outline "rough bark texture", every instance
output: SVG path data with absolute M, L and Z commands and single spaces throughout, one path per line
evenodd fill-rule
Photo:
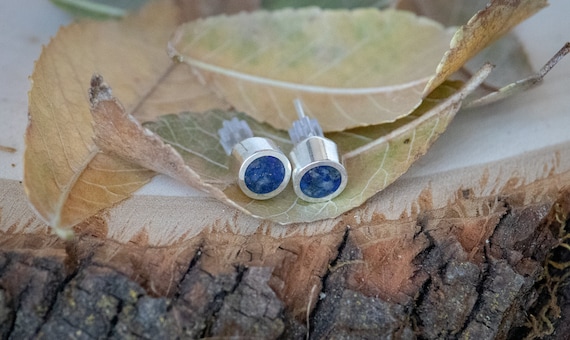
M 262 235 L 244 236 L 221 234 L 205 234 L 191 242 L 165 248 L 154 248 L 133 244 L 116 244 L 89 232 L 97 223 L 96 218 L 79 227 L 84 233 L 74 241 L 64 242 L 50 235 L 3 234 L 0 239 L 0 334 L 4 339 L 103 338 L 137 338 L 162 339 L 242 336 L 269 339 L 316 339 L 395 338 L 399 339 L 506 338 L 518 339 L 545 336 L 550 339 L 563 339 L 569 331 L 570 311 L 570 243 L 566 228 L 570 207 L 570 191 L 544 194 L 530 203 L 524 195 L 515 193 L 506 197 L 473 198 L 465 191 L 462 199 L 441 210 L 421 210 L 416 218 L 397 222 L 376 220 L 374 226 L 348 225 L 329 235 L 277 240 Z M 393 224 L 414 225 L 414 232 L 387 239 L 377 237 L 382 230 L 393 228 Z

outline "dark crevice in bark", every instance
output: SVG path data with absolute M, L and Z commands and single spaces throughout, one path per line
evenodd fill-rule
M 301 340 L 305 340 L 307 337 L 307 329 L 305 325 L 303 325 L 299 322 L 293 317 L 285 313 L 282 319 L 285 325 L 285 329 L 283 333 L 276 338 L 276 340 L 288 340 L 292 339 Z
M 19 297 L 14 300 L 17 300 L 17 304 L 14 307 L 10 314 L 11 314 L 10 320 L 10 324 L 4 338 L 8 340 L 13 333 L 16 327 L 17 311 L 20 310 L 21 302 L 21 298 Z M 21 295 L 25 294 L 27 289 L 28 289 L 29 285 L 26 285 L 26 288 L 23 290 Z M 8 262 L 8 263 L 11 262 L 11 257 Z M 1 276 L 4 273 L 0 273 Z
M 16 327 L 16 323 L 17 313 L 20 309 L 21 303 L 22 301 L 20 297 L 25 294 L 28 284 L 26 287 L 18 297 L 12 297 L 12 303 L 8 303 L 6 307 L 10 308 L 12 304 L 13 308 L 9 312 L 7 318 L 9 322 L 8 328 L 6 325 L 2 325 L 2 330 L 6 330 L 2 339 L 9 339 L 12 333 L 13 334 Z M 6 268 L 10 268 L 10 266 L 14 260 L 10 254 L 4 253 L 4 266 L 0 268 L 0 277 L 2 277 L 5 272 Z M 8 299 L 6 292 L 3 297 L 4 299 Z M 18 302 L 14 306 L 14 300 Z M 0 287 L 1 290 L 5 287 Z
M 28 282 L 25 287 L 21 292 L 18 297 L 15 298 L 17 304 L 14 309 L 14 314 L 9 331 L 7 333 L 7 338 L 12 338 L 16 326 L 18 313 L 21 310 L 22 306 L 23 297 L 27 296 L 30 292 L 30 282 Z M 49 304 L 48 309 L 45 314 L 43 319 L 43 323 L 37 326 L 37 327 L 34 331 L 34 335 L 38 333 L 42 326 L 48 318 L 50 313 L 54 306 L 57 299 L 57 295 L 62 291 L 64 286 L 68 281 L 63 281 L 58 287 L 56 293 L 53 297 Z
M 425 339 L 421 334 L 423 333 L 424 323 L 421 316 L 422 312 L 420 309 L 426 299 L 432 287 L 433 279 L 433 275 L 440 275 L 441 271 L 446 265 L 446 263 L 438 263 L 437 268 L 423 268 L 419 270 L 422 272 L 427 272 L 428 276 L 421 286 L 413 302 L 408 314 L 411 321 L 411 326 L 419 339 Z M 421 229 L 414 236 L 414 240 L 423 234 L 428 241 L 428 245 L 415 257 L 414 262 L 419 265 L 428 262 L 427 259 L 433 256 L 441 256 L 438 254 L 433 254 L 439 249 L 434 238 L 426 228 L 427 222 L 425 218 L 418 218 L 417 224 Z
M 119 299 L 118 300 L 118 304 L 117 306 L 115 315 L 111 318 L 108 331 L 106 337 L 109 338 L 115 333 L 115 329 L 119 322 L 119 317 L 123 309 L 125 304 L 123 300 Z
M 458 334 L 462 334 L 466 330 L 470 323 L 477 322 L 476 317 L 477 314 L 481 309 L 484 303 L 483 298 L 483 294 L 485 290 L 485 286 L 488 279 L 490 275 L 490 269 L 491 265 L 489 262 L 490 259 L 487 252 L 488 247 L 485 247 L 484 254 L 485 260 L 482 266 L 481 270 L 481 274 L 475 290 L 477 295 L 475 302 L 472 308 L 463 325 L 457 333 Z M 499 222 L 497 225 L 501 224 Z
M 425 334 L 424 328 L 428 325 L 425 325 L 422 316 L 423 312 L 421 308 L 425 308 L 424 303 L 428 300 L 430 292 L 434 289 L 434 278 L 443 277 L 445 269 L 449 263 L 442 256 L 444 256 L 441 244 L 437 244 L 436 240 L 427 229 L 427 217 L 418 219 L 418 226 L 420 226 L 420 231 L 413 237 L 416 238 L 422 233 L 428 241 L 428 245 L 414 258 L 414 264 L 421 266 L 420 272 L 427 273 L 427 277 L 421 286 L 413 302 L 408 314 L 410 318 L 412 328 L 418 339 L 429 339 L 422 335 Z
M 508 198 L 500 197 L 498 199 L 497 197 L 497 202 L 502 204 L 502 205 L 505 209 L 505 213 L 500 217 L 498 222 L 496 226 L 497 227 L 503 224 L 513 213 L 513 208 L 510 203 L 509 204 Z M 492 234 L 491 236 L 488 238 L 491 238 Z M 497 229 L 496 227 L 495 230 Z
M 321 279 L 321 290 L 317 296 L 320 296 L 320 294 L 325 294 L 328 290 L 327 281 L 334 269 L 342 258 L 349 238 L 350 228 L 346 228 L 342 239 L 337 248 L 337 254 L 335 258 L 328 264 L 328 269 Z M 308 331 L 315 327 L 316 320 L 315 315 L 318 315 L 322 307 L 322 300 L 317 297 L 315 302 L 313 300 L 314 307 L 309 316 Z
M 247 270 L 247 268 L 243 266 L 239 265 L 240 266 L 236 266 L 236 270 L 237 274 L 235 283 L 230 291 L 223 293 L 223 298 L 221 301 L 223 304 L 223 299 L 228 295 L 235 292 L 235 291 L 241 283 L 244 275 Z
M 48 308 L 43 318 L 43 323 L 34 331 L 34 337 L 37 337 L 42 328 L 52 316 L 54 312 L 54 309 L 59 298 L 71 281 L 78 276 L 79 273 L 90 264 L 95 252 L 93 249 L 85 258 L 81 258 L 75 250 L 74 247 L 77 245 L 72 242 L 67 244 L 66 249 L 67 259 L 66 257 L 65 263 L 66 269 L 70 269 L 70 272 L 58 286 L 49 302 Z
M 418 334 L 418 339 L 422 339 L 420 335 L 422 333 L 421 329 L 424 327 L 423 322 L 420 315 L 421 314 L 420 307 L 424 301 L 426 299 L 431 287 L 432 281 L 431 275 L 429 275 L 427 279 L 423 282 L 415 298 L 409 311 L 410 321 L 411 319 L 411 325 L 415 333 Z M 420 261 L 420 263 L 436 248 L 433 238 L 426 232 L 425 234 L 429 241 L 429 246 L 427 247 L 416 256 L 415 261 Z
M 337 248 L 338 252 L 336 257 L 329 263 L 328 270 L 322 279 L 322 289 L 316 302 L 315 307 L 309 317 L 307 335 L 311 339 L 320 339 L 335 336 L 343 338 L 350 329 L 354 336 L 369 337 L 374 331 L 367 328 L 370 324 L 361 329 L 362 326 L 348 325 L 350 318 L 359 319 L 356 314 L 349 312 L 353 307 L 354 302 L 360 306 L 369 305 L 370 309 L 365 308 L 362 312 L 364 318 L 369 319 L 371 311 L 386 308 L 383 301 L 372 297 L 368 297 L 347 287 L 347 274 L 351 269 L 349 264 L 353 261 L 363 259 L 359 248 L 355 244 L 351 237 L 351 229 L 347 228 Z M 384 312 L 378 311 L 372 314 L 378 316 L 385 315 Z M 374 324 L 377 321 L 364 321 Z
M 185 280 L 189 274 L 196 266 L 199 262 L 201 258 L 202 254 L 203 244 L 200 244 L 197 249 L 186 270 L 177 284 L 177 289 L 175 295 L 174 293 L 173 301 L 178 301 L 181 295 L 181 287 Z
M 310 337 L 314 339 L 333 337 L 342 338 L 349 334 L 355 337 L 374 338 L 371 334 L 392 335 L 396 338 L 411 338 L 410 327 L 418 339 L 445 338 L 459 338 L 471 334 L 471 329 L 485 328 L 483 334 L 521 338 L 528 334 L 528 328 L 513 329 L 507 334 L 504 329 L 512 327 L 511 319 L 515 313 L 528 311 L 534 298 L 528 289 L 536 281 L 536 276 L 524 276 L 525 271 L 519 270 L 522 265 L 511 253 L 518 252 L 523 260 L 543 260 L 544 252 L 536 256 L 542 228 L 551 225 L 546 223 L 537 228 L 533 216 L 542 216 L 534 210 L 522 207 L 512 200 L 512 208 L 506 200 L 501 199 L 500 213 L 506 212 L 501 216 L 493 215 L 498 224 L 485 226 L 493 229 L 487 243 L 480 241 L 479 245 L 485 245 L 474 263 L 470 257 L 461 257 L 462 245 L 454 235 L 446 234 L 446 229 L 455 227 L 453 221 L 443 225 L 433 221 L 431 215 L 420 216 L 414 239 L 422 246 L 413 260 L 416 270 L 412 278 L 415 296 L 403 306 L 374 296 L 366 296 L 351 285 L 352 274 L 350 264 L 363 258 L 352 229 L 346 229 L 339 243 L 331 246 L 337 251 L 321 279 L 323 300 L 314 293 L 310 318 Z M 242 309 L 242 302 L 262 296 L 269 302 L 273 301 L 261 287 L 266 287 L 266 278 L 251 280 L 255 267 L 231 267 L 222 274 L 201 268 L 207 254 L 202 255 L 202 247 L 198 247 L 193 257 L 177 267 L 177 284 L 175 293 L 169 297 L 151 297 L 135 286 L 134 281 L 109 265 L 93 263 L 92 255 L 85 251 L 69 253 L 62 267 L 62 258 L 40 257 L 43 261 L 29 262 L 16 253 L 5 252 L 0 260 L 0 274 L 16 276 L 10 270 L 11 262 L 17 262 L 19 266 L 30 266 L 36 276 L 48 270 L 55 274 L 48 279 L 55 287 L 47 291 L 44 305 L 50 307 L 39 316 L 53 325 L 35 334 L 49 337 L 49 331 L 55 329 L 53 319 L 59 317 L 64 330 L 76 329 L 84 332 L 83 336 L 119 337 L 123 336 L 164 338 L 203 337 L 226 336 L 222 332 L 231 329 L 235 317 L 245 319 L 265 319 Z M 95 307 L 99 294 L 112 296 L 118 300 L 104 319 L 109 328 L 81 328 L 85 325 L 78 323 L 75 312 Z M 570 289 L 563 282 L 557 294 L 562 316 L 561 320 L 551 320 L 556 329 L 568 329 L 570 305 Z M 18 310 L 27 308 L 24 300 L 10 291 L 6 292 L 17 296 L 10 296 L 8 312 L 14 315 L 3 319 L 10 323 L 10 333 L 22 322 L 16 318 Z M 72 303 L 67 298 L 68 290 L 78 296 L 86 296 L 93 304 L 80 303 L 70 316 L 58 315 L 64 304 Z M 552 249 L 548 259 L 561 263 L 570 260 L 570 254 L 560 247 Z M 307 328 L 295 325 L 297 332 L 281 333 L 269 338 L 304 338 Z M 267 319 L 284 321 L 286 327 L 290 324 L 281 308 Z M 395 320 L 358 324 L 364 316 L 373 321 L 379 314 Z M 35 287 L 22 280 L 18 290 L 22 296 Z M 452 310 L 448 301 L 455 298 L 466 307 Z M 444 321 L 456 312 L 465 312 L 455 319 L 456 323 Z M 526 220 L 529 232 L 517 238 Z M 523 277 L 531 283 L 523 288 L 523 284 L 512 284 L 513 280 L 523 281 Z M 103 278 L 101 284 L 89 286 L 93 278 Z M 561 340 L 563 335 L 554 333 L 551 339 Z M 562 274 L 551 267 L 551 273 L 558 276 Z M 494 309 L 494 301 L 505 308 Z M 162 320 L 145 328 L 153 320 Z M 193 333 L 184 333 L 191 325 Z M 379 330 L 389 330 L 384 333 L 372 333 Z M 295 320 L 299 324 L 305 324 L 304 320 Z M 85 243 L 76 249 L 87 248 Z M 131 295 L 127 288 L 139 295 Z M 503 299 L 501 295 L 514 295 Z M 34 335 L 35 323 L 30 333 Z M 50 267 L 50 261 L 58 265 Z M 249 324 L 258 325 L 254 320 Z
M 8 339 L 13 332 L 15 327 L 16 321 L 16 313 L 20 307 L 20 299 L 17 299 L 18 303 L 13 309 L 9 311 L 8 319 L 10 324 L 7 328 L 6 332 L 4 334 L 3 339 Z M 9 254 L 3 253 L 3 257 L 5 260 L 0 267 L 0 278 L 5 274 L 6 268 L 9 268 L 13 260 L 11 256 L 6 256 Z M 7 300 L 7 291 L 3 297 Z M 8 308 L 14 304 L 6 304 Z M 6 329 L 5 325 L 2 325 L 2 330 Z M 5 287 L 0 287 L 1 290 Z
M 76 270 L 66 277 L 57 288 L 56 292 L 53 296 L 50 302 L 47 310 L 44 316 L 42 325 L 37 328 L 34 333 L 34 338 L 38 335 L 42 327 L 51 317 L 54 311 L 54 308 L 60 295 L 61 295 L 71 280 L 72 280 L 76 277 L 79 271 L 77 268 Z
M 486 246 L 486 250 L 493 245 L 492 243 L 493 237 L 495 234 L 497 230 L 501 226 L 511 219 L 513 214 L 513 208 L 506 199 L 499 198 L 498 201 L 502 203 L 506 209 L 505 212 L 500 218 L 494 229 L 492 234 L 488 237 L 489 242 Z M 506 249 L 503 248 L 502 245 L 498 245 L 500 248 L 502 252 L 501 257 L 503 258 L 507 258 Z M 485 261 L 486 264 L 487 262 L 488 258 L 486 256 Z
M 56 294 L 55 294 L 50 302 L 50 304 L 46 314 L 44 317 L 44 324 L 50 318 L 54 310 L 55 302 L 56 304 L 57 300 L 61 294 L 65 289 L 71 280 L 72 280 L 76 277 L 80 270 L 76 269 L 69 275 L 65 278 L 57 288 Z M 36 330 L 39 331 L 41 327 Z
M 335 258 L 329 263 L 327 272 L 321 277 L 321 288 L 322 286 L 321 292 L 326 291 L 327 280 L 332 273 L 334 269 L 342 258 L 345 249 L 349 238 L 350 228 L 346 228 L 345 233 L 344 231 L 343 237 L 337 248 L 337 254 Z M 312 314 L 315 313 L 319 306 L 319 302 L 317 301 L 314 309 Z
M 436 250 L 437 246 L 434 239 L 427 230 L 424 234 L 426 237 L 428 241 L 428 246 L 418 253 L 413 261 L 417 264 L 422 263 L 431 255 L 434 250 Z M 425 269 L 420 269 L 423 270 Z
M 428 245 L 416 255 L 413 261 L 415 265 L 421 265 L 422 267 L 419 271 L 427 271 L 430 276 L 433 274 L 431 268 L 424 268 L 423 265 L 429 257 L 431 257 L 434 250 L 436 250 L 438 246 L 436 240 L 427 229 L 427 217 L 418 217 L 417 225 L 420 227 L 420 230 L 414 234 L 414 240 L 418 239 L 420 235 L 424 235 L 428 242 Z M 416 271 L 416 275 L 418 274 Z
M 417 335 L 419 340 L 424 339 L 421 336 L 422 331 L 421 330 L 424 325 L 422 320 L 420 316 L 420 312 L 419 308 L 423 302 L 426 298 L 432 284 L 432 280 L 430 276 L 423 284 L 420 289 L 416 298 L 413 303 L 413 307 L 411 308 L 409 312 L 411 323 L 412 328 Z
M 330 275 L 331 271 L 330 269 L 335 267 L 342 256 L 348 241 L 350 230 L 350 228 L 346 228 L 345 233 L 344 231 L 343 237 L 337 248 L 337 256 L 333 259 L 329 265 L 329 269 L 325 275 L 323 277 L 323 284 L 324 284 L 328 275 Z
M 498 228 L 507 220 L 511 218 L 512 212 L 512 207 L 507 201 L 503 199 L 498 200 L 503 203 L 506 210 L 504 214 L 500 218 L 494 229 L 492 234 L 488 238 L 489 242 L 485 245 L 483 254 L 484 256 L 484 261 L 481 266 L 481 276 L 479 281 L 476 287 L 477 298 L 473 307 L 463 326 L 459 332 L 461 334 L 474 319 L 478 311 L 480 311 L 482 303 L 482 295 L 485 290 L 485 286 L 486 282 L 490 275 L 490 269 L 492 265 L 493 258 L 490 257 L 489 253 L 489 249 L 494 235 Z
M 199 338 L 207 338 L 214 337 L 213 328 L 218 317 L 218 314 L 223 307 L 225 298 L 229 295 L 235 292 L 238 287 L 242 281 L 244 275 L 248 268 L 240 265 L 235 267 L 236 273 L 235 281 L 233 285 L 230 290 L 222 290 L 215 295 L 210 305 L 211 314 L 207 316 L 205 322 L 205 326 L 200 335 Z
M 490 270 L 491 270 L 493 258 L 490 256 L 489 251 L 493 237 L 498 228 L 510 218 L 513 212 L 511 205 L 509 204 L 507 200 L 499 198 L 498 201 L 502 203 L 506 209 L 504 214 L 499 219 L 492 233 L 488 238 L 488 243 L 485 244 L 483 253 L 484 257 L 484 261 L 480 266 L 481 272 L 479 280 L 476 287 L 476 292 L 477 296 L 473 306 L 463 325 L 457 333 L 460 335 L 464 333 L 471 323 L 478 322 L 476 319 L 477 314 L 482 310 L 484 303 L 483 294 L 486 288 L 486 284 L 491 274 Z
M 418 231 L 414 234 L 413 239 L 417 239 L 420 235 L 426 233 L 427 224 L 427 220 L 428 218 L 426 214 L 422 214 L 417 218 L 416 225 L 420 227 Z M 431 245 L 433 245 L 434 244 L 433 239 L 430 234 L 425 236 L 427 236 L 429 240 Z

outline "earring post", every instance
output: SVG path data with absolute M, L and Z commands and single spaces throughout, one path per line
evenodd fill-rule
M 293 169 L 292 174 L 293 188 L 298 197 L 303 200 L 312 203 L 329 201 L 339 195 L 347 185 L 347 172 L 340 160 L 337 146 L 335 142 L 324 137 L 322 129 L 316 118 L 310 118 L 305 115 L 301 99 L 294 99 L 293 103 L 298 115 L 298 120 L 292 122 L 292 126 L 288 131 L 294 146 L 289 155 Z
M 299 119 L 301 119 L 304 117 L 306 117 L 301 100 L 297 98 L 297 99 L 294 100 L 294 105 L 298 115 Z

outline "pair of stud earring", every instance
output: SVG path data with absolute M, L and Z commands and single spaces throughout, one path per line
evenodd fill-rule
M 292 177 L 294 191 L 298 197 L 308 202 L 324 202 L 337 196 L 345 189 L 347 182 L 347 173 L 340 161 L 336 144 L 331 140 L 324 137 L 322 129 L 317 120 L 306 117 L 301 102 L 297 99 L 294 103 L 299 119 L 294 122 L 288 132 L 294 146 L 290 153 L 290 161 L 272 140 L 261 137 L 254 137 L 253 133 L 247 123 L 234 117 L 223 122 L 223 126 L 218 132 L 221 143 L 227 155 L 231 155 L 234 159 L 233 165 L 237 165 L 237 182 L 243 193 L 249 197 L 260 200 L 268 199 L 274 197 L 283 191 Z

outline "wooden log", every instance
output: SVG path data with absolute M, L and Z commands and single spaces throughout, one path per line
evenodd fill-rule
M 0 243 L 0 329 L 3 338 L 52 338 L 74 334 L 78 338 L 165 338 L 186 337 L 191 338 L 235 336 L 273 338 L 301 338 L 308 334 L 313 338 L 373 338 L 381 335 L 399 338 L 511 338 L 547 331 L 549 321 L 555 328 L 567 326 L 557 320 L 556 307 L 563 318 L 568 318 L 568 270 L 558 270 L 559 285 L 554 289 L 543 279 L 546 260 L 553 262 L 551 250 L 556 245 L 560 263 L 568 260 L 568 237 L 563 229 L 570 213 L 570 191 L 554 192 L 530 203 L 525 196 L 548 183 L 542 180 L 509 195 L 472 199 L 467 193 L 463 199 L 443 209 L 421 211 L 417 219 L 406 222 L 415 225 L 413 234 L 384 240 L 373 234 L 394 222 L 379 221 L 375 228 L 345 225 L 326 235 L 285 239 L 277 239 L 257 234 L 246 237 L 224 233 L 208 233 L 175 246 L 156 248 L 133 244 L 120 244 L 85 232 L 73 241 L 64 242 L 51 235 L 3 234 Z M 551 309 L 540 320 L 545 306 Z M 557 332 L 553 338 L 561 338 L 563 333 Z

